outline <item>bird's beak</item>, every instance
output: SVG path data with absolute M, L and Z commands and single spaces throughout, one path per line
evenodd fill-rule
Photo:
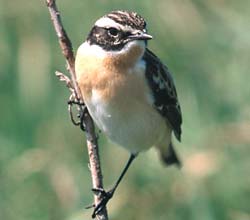
M 151 40 L 153 37 L 150 35 L 142 31 L 135 31 L 137 32 L 133 32 L 129 37 L 129 39 L 134 40 Z

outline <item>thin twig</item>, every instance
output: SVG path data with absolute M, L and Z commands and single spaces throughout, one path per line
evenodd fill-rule
M 62 52 L 66 60 L 68 72 L 70 73 L 71 79 L 61 73 L 57 72 L 57 76 L 58 76 L 60 80 L 66 82 L 67 87 L 68 87 L 73 95 L 75 100 L 79 103 L 83 103 L 82 95 L 79 88 L 77 84 L 75 70 L 74 62 L 75 60 L 72 48 L 71 42 L 62 24 L 61 18 L 56 5 L 55 0 L 45 0 L 48 7 L 53 25 L 57 35 Z M 81 126 L 81 128 L 85 127 L 84 128 L 87 140 L 87 145 L 89 157 L 91 175 L 92 179 L 92 184 L 93 188 L 103 188 L 102 175 L 99 156 L 98 150 L 98 146 L 97 137 L 96 137 L 94 124 L 92 119 L 88 112 L 84 109 L 83 105 L 79 105 L 79 110 L 83 115 L 82 119 L 84 126 Z M 102 220 L 108 220 L 107 210 L 105 207 L 97 216 L 96 214 L 96 218 Z M 94 201 L 96 206 L 99 203 L 101 199 L 99 195 L 94 195 Z

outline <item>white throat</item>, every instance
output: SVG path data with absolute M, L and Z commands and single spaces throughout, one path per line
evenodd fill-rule
M 88 41 L 85 41 L 78 49 L 77 53 L 85 55 L 93 56 L 99 58 L 103 58 L 103 59 L 111 56 L 115 56 L 129 53 L 130 50 L 134 47 L 141 47 L 142 51 L 141 57 L 138 57 L 138 59 L 140 59 L 144 53 L 145 49 L 145 43 L 144 41 L 136 40 L 134 41 L 128 42 L 121 50 L 117 51 L 108 51 L 104 50 L 101 46 L 97 45 L 90 45 Z

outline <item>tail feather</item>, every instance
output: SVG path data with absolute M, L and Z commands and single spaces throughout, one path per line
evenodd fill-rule
M 179 167 L 180 169 L 181 165 L 181 162 L 178 157 L 175 151 L 172 143 L 170 142 L 169 146 L 168 146 L 167 150 L 163 151 L 160 152 L 160 154 L 161 158 L 165 165 L 169 166 L 170 165 L 175 165 Z

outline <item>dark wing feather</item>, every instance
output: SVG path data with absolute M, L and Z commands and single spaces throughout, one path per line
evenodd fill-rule
M 160 60 L 150 50 L 146 49 L 143 59 L 145 60 L 146 64 L 146 78 L 151 89 L 154 97 L 154 105 L 157 110 L 163 117 L 167 119 L 168 123 L 171 125 L 173 130 L 176 137 L 180 142 L 181 138 L 181 128 L 182 120 L 181 109 L 178 101 L 177 94 L 173 79 L 166 66 L 162 64 Z

